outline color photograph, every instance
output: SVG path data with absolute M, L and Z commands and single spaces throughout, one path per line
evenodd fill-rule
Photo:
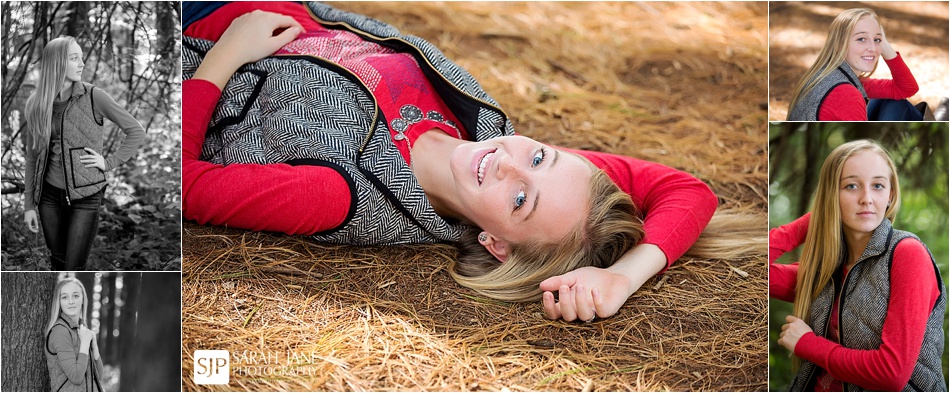
M 767 389 L 766 213 L 767 3 L 725 3 L 233 3 L 183 3 L 183 388 L 188 391 L 468 391 L 710 391 Z
M 790 2 L 780 1 L 769 4 L 769 121 L 948 121 L 947 107 L 950 94 L 948 51 L 950 40 L 947 2 Z
M 770 203 L 769 264 L 770 326 L 769 387 L 771 391 L 847 391 L 856 390 L 905 391 L 945 391 L 947 387 L 947 317 L 946 288 L 948 265 L 948 132 L 947 123 L 788 123 L 770 126 Z

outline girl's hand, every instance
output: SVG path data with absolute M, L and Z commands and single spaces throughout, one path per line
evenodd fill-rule
M 274 53 L 284 45 L 296 38 L 303 30 L 302 26 L 292 17 L 270 12 L 256 10 L 234 19 L 228 28 L 203 60 L 193 78 L 208 80 L 223 89 L 227 82 L 237 69 L 247 63 L 262 59 Z
M 78 333 L 82 344 L 82 348 L 88 347 L 88 343 L 92 341 L 94 337 L 94 333 L 84 325 L 80 325 Z
M 788 315 L 786 318 L 787 323 L 783 325 L 779 338 L 778 343 L 779 344 L 794 354 L 795 347 L 802 336 L 813 331 L 804 321 L 792 315 Z
M 105 161 L 103 157 L 91 148 L 87 147 L 83 149 L 89 154 L 80 156 L 79 158 L 81 163 L 86 167 L 93 167 L 98 168 L 103 171 L 105 171 Z
M 891 60 L 897 56 L 897 54 L 887 39 L 884 30 L 883 26 L 881 26 L 881 33 L 882 35 L 880 44 L 882 57 L 886 60 Z
M 36 210 L 27 210 L 24 215 L 25 222 L 29 230 L 34 233 L 38 233 L 39 229 L 38 220 Z
M 92 352 L 91 354 L 93 359 L 99 359 L 100 355 L 97 342 L 96 334 L 94 332 L 92 336 L 91 343 Z
M 630 295 L 630 279 L 623 275 L 604 269 L 592 267 L 583 267 L 563 275 L 550 278 L 540 283 L 540 288 L 544 291 L 542 299 L 546 317 L 553 320 L 562 318 L 568 322 L 576 320 L 589 321 L 597 316 L 604 318 L 614 315 L 625 302 Z M 558 291 L 558 301 L 556 302 L 552 291 Z

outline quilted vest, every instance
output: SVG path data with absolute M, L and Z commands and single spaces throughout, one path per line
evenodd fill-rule
M 88 361 L 83 380 L 79 383 L 74 383 L 70 381 L 58 361 L 57 354 L 53 352 L 54 350 L 50 345 L 50 336 L 57 326 L 64 328 L 68 333 L 73 346 L 74 352 L 78 355 L 80 351 L 79 347 L 81 342 L 78 333 L 78 325 L 70 324 L 61 314 L 54 325 L 54 328 L 47 333 L 45 339 L 45 350 L 52 391 L 57 392 L 65 392 L 102 391 L 100 379 L 96 371 L 96 361 L 92 358 L 91 351 L 88 356 Z
M 857 88 L 864 98 L 866 104 L 868 99 L 867 94 L 859 80 L 859 77 L 855 74 L 850 66 L 843 62 L 836 70 L 820 81 L 812 90 L 800 97 L 795 106 L 789 113 L 787 121 L 818 121 L 818 115 L 822 104 L 832 90 L 836 87 L 842 84 L 850 84 Z
M 201 160 L 225 165 L 238 163 L 308 165 L 327 166 L 339 172 L 350 186 L 351 209 L 341 226 L 313 235 L 317 241 L 354 245 L 453 242 L 460 238 L 465 226 L 439 217 L 392 140 L 388 123 L 369 89 L 353 74 L 341 66 L 315 55 L 274 55 L 240 68 L 227 84 L 211 119 L 201 154 Z M 470 74 L 449 60 L 434 46 L 418 37 L 402 35 L 394 27 L 364 16 L 338 10 L 323 4 L 306 3 L 316 21 L 331 29 L 346 29 L 366 39 L 413 55 L 444 101 L 475 140 L 485 140 L 515 133 L 506 115 Z M 214 45 L 210 41 L 183 37 L 183 79 L 191 78 L 205 54 Z M 321 203 L 315 200 L 301 203 Z
M 909 238 L 919 240 L 914 234 L 892 228 L 890 221 L 885 219 L 874 232 L 864 252 L 847 276 L 844 284 L 839 286 L 841 269 L 813 302 L 809 323 L 815 333 L 826 338 L 834 299 L 840 295 L 839 308 L 839 343 L 847 348 L 868 350 L 880 348 L 882 328 L 887 311 L 890 286 L 890 271 L 893 265 L 893 251 L 900 241 Z M 947 391 L 947 386 L 942 373 L 941 358 L 946 337 L 942 326 L 947 305 L 946 287 L 931 254 L 931 259 L 939 288 L 940 294 L 928 318 L 923 342 L 911 378 L 902 391 Z M 809 391 L 814 384 L 814 376 L 817 366 L 810 361 L 803 361 L 800 369 L 792 383 L 790 391 Z M 862 387 L 845 382 L 845 391 L 867 391 Z
M 98 168 L 84 166 L 78 157 L 88 154 L 84 149 L 88 147 L 102 154 L 104 140 L 103 117 L 94 111 L 93 85 L 83 82 L 74 84 L 61 121 L 62 129 L 60 136 L 61 140 L 63 165 L 68 198 L 74 200 L 92 195 L 100 191 L 106 184 L 105 173 Z M 31 175 L 34 186 L 31 197 L 35 205 L 39 205 L 46 171 L 49 148 L 45 147 L 38 152 L 36 169 Z

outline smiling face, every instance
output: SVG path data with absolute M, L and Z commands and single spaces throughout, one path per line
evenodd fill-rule
M 68 82 L 79 82 L 81 79 L 84 66 L 83 59 L 83 54 L 82 50 L 76 42 L 71 42 L 67 49 L 66 56 L 65 81 Z
M 60 305 L 62 312 L 73 319 L 77 319 L 81 317 L 84 295 L 83 291 L 77 283 L 69 282 L 62 286 L 59 293 Z
M 585 221 L 589 209 L 588 186 L 593 170 L 584 160 L 572 154 L 557 150 L 526 137 L 509 136 L 459 145 L 452 153 L 450 165 L 463 216 L 493 237 L 512 244 L 519 244 L 529 241 L 552 243 L 563 239 Z
M 839 184 L 839 200 L 843 229 L 849 238 L 862 234 L 869 234 L 877 228 L 884 218 L 889 202 L 893 196 L 891 180 L 892 173 L 887 161 L 876 151 L 862 151 L 848 158 L 843 167 Z
M 880 25 L 874 17 L 867 16 L 858 20 L 849 38 L 846 61 L 857 74 L 863 72 L 868 73 L 873 72 L 881 52 L 880 43 L 882 38 L 882 34 Z

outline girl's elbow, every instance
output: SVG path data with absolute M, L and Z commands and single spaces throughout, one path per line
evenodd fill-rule
M 85 368 L 81 369 L 77 367 L 70 372 L 65 373 L 67 380 L 72 384 L 83 384 L 85 377 Z
M 912 362 L 908 368 L 903 365 L 896 365 L 879 371 L 877 377 L 876 386 L 870 388 L 873 390 L 877 390 L 898 392 L 903 390 L 910 380 L 913 372 L 914 364 Z

